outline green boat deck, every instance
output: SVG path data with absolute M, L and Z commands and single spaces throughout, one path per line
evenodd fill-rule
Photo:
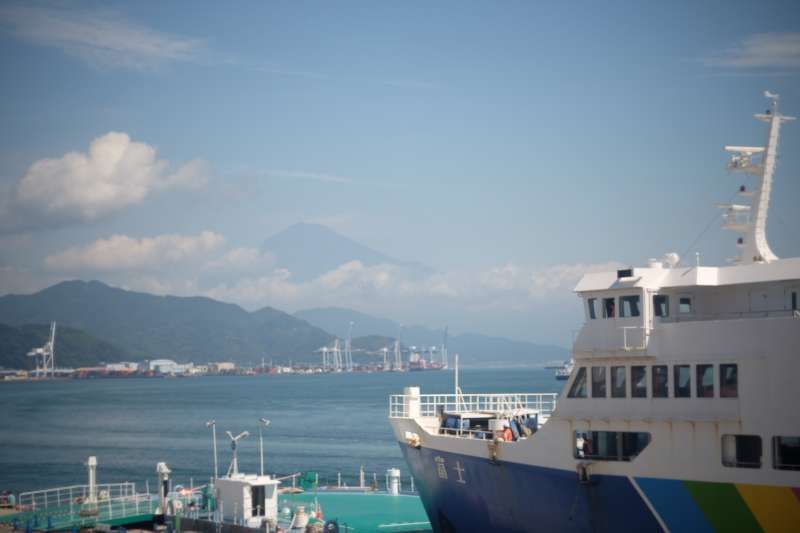
M 279 511 L 286 506 L 293 508 L 299 505 L 305 505 L 308 511 L 317 500 L 320 504 L 325 520 L 337 520 L 342 531 L 361 532 L 379 532 L 393 533 L 428 532 L 432 530 L 419 496 L 402 494 L 395 496 L 385 493 L 320 491 L 281 495 L 279 499 Z

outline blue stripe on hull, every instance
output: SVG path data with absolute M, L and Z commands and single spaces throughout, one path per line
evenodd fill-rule
M 411 470 L 430 521 L 436 533 L 464 532 L 546 532 L 661 531 L 660 526 L 642 499 L 626 477 L 593 475 L 589 484 L 579 483 L 577 472 L 498 461 L 494 463 L 487 458 L 479 458 L 424 448 L 416 449 L 401 442 L 400 447 Z

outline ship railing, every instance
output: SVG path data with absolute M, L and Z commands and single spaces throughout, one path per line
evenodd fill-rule
M 126 500 L 135 501 L 150 496 L 137 494 L 135 484 L 130 482 L 112 484 L 96 484 L 93 492 L 89 485 L 77 485 L 20 493 L 18 500 L 18 504 L 21 509 L 35 511 L 56 508 L 61 508 L 73 506 L 89 506 L 95 504 L 99 505 L 110 502 Z
M 646 326 L 625 326 L 620 328 L 623 334 L 623 349 L 626 351 L 643 351 L 647 349 L 651 329 Z
M 491 394 L 442 394 L 420 395 L 390 395 L 389 408 L 391 418 L 437 417 L 442 413 L 468 413 L 472 412 L 493 413 L 500 415 L 513 415 L 518 414 L 525 410 L 534 410 L 544 417 L 549 417 L 555 408 L 558 394 L 554 393 L 495 393 Z
M 492 432 L 486 429 L 476 429 L 444 428 L 439 428 L 438 433 L 439 435 L 463 438 L 469 438 L 483 440 L 491 440 L 494 438 Z

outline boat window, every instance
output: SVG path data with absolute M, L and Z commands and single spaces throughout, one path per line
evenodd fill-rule
M 709 364 L 698 364 L 696 367 L 696 397 L 701 398 L 714 398 L 714 382 L 713 365 Z
M 691 380 L 690 365 L 676 365 L 673 367 L 674 377 L 674 394 L 676 398 L 689 398 L 691 395 Z
M 762 456 L 762 444 L 761 437 L 756 435 L 722 435 L 722 464 L 728 467 L 751 468 L 760 468 Z
M 784 470 L 800 470 L 800 436 L 791 437 L 777 436 L 773 438 L 773 464 L 774 468 Z
M 669 317 L 669 299 L 668 295 L 654 295 L 653 300 L 654 313 L 656 317 Z
M 596 319 L 596 298 L 589 298 L 587 301 L 588 308 L 590 319 Z
M 626 398 L 626 368 L 623 366 L 613 366 L 611 369 L 611 396 L 615 398 Z
M 640 298 L 638 295 L 620 296 L 620 317 L 636 317 L 640 316 Z
M 640 432 L 598 431 L 575 431 L 575 440 L 574 457 L 580 459 L 587 459 L 611 461 L 631 461 L 645 449 L 651 440 L 650 433 Z
M 691 314 L 693 311 L 692 298 L 689 296 L 683 296 L 679 298 L 679 314 Z
M 646 366 L 631 366 L 631 396 L 635 398 L 643 398 L 647 397 Z
M 603 298 L 603 318 L 615 318 L 615 298 Z
M 568 398 L 586 398 L 587 394 L 586 373 L 586 367 L 580 367 L 578 371 L 568 394 Z
M 668 398 L 668 367 L 665 365 L 654 365 L 652 368 L 652 376 L 653 398 Z
M 791 310 L 795 311 L 798 310 L 798 295 L 797 291 L 792 291 L 791 294 Z
M 725 397 L 734 398 L 738 397 L 738 368 L 737 364 L 720 364 L 720 397 Z
M 606 367 L 591 367 L 592 379 L 592 398 L 606 398 Z

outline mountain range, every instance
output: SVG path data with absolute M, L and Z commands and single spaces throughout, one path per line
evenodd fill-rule
M 259 363 L 263 357 L 277 362 L 317 360 L 316 350 L 337 338 L 346 338 L 350 322 L 354 323 L 354 348 L 374 352 L 392 344 L 398 336 L 404 346 L 439 346 L 443 341 L 443 331 L 422 326 L 401 326 L 398 322 L 348 309 L 335 307 L 310 309 L 291 314 L 269 307 L 250 312 L 238 306 L 204 297 L 161 296 L 115 288 L 97 281 L 65 281 L 30 295 L 7 295 L 0 298 L 0 366 L 29 369 L 34 362 L 25 355 L 32 348 L 44 344 L 49 322 L 56 321 L 59 325 L 58 348 L 59 364 L 89 365 L 101 362 L 162 358 L 197 362 L 230 360 L 241 364 Z M 528 365 L 566 359 L 568 353 L 564 348 L 472 333 L 461 333 L 448 338 L 449 353 L 460 353 L 462 363 L 470 365 Z M 359 257 L 359 260 L 385 262 L 395 260 L 343 238 L 354 245 L 343 257 Z M 300 224 L 285 230 L 291 232 L 331 236 L 323 226 Z M 419 264 L 398 262 L 408 268 L 425 269 Z M 285 267 L 291 269 L 296 256 L 289 255 Z M 309 269 L 302 275 L 313 275 Z
M 342 338 L 346 337 L 350 323 L 354 322 L 353 333 L 360 335 L 374 335 L 392 338 L 400 337 L 405 346 L 439 346 L 443 341 L 444 331 L 421 326 L 403 326 L 392 320 L 373 316 L 346 308 L 329 307 L 298 311 L 293 315 Z M 472 365 L 512 365 L 539 364 L 568 358 L 568 352 L 564 347 L 540 344 L 472 333 L 462 333 L 448 337 L 448 350 L 450 354 L 459 353 L 461 362 Z
M 230 360 L 242 363 L 259 362 L 262 357 L 279 361 L 310 354 L 316 349 L 332 341 L 334 337 L 321 329 L 291 315 L 269 307 L 249 312 L 238 306 L 203 297 L 160 296 L 114 288 L 99 282 L 70 281 L 60 283 L 30 295 L 9 295 L 0 297 L 0 324 L 17 327 L 33 324 L 45 325 L 54 320 L 61 326 L 78 329 L 97 339 L 119 347 L 126 356 L 135 360 L 166 357 L 180 361 L 211 361 Z M 0 353 L 0 365 L 7 365 L 6 361 L 13 356 Z

